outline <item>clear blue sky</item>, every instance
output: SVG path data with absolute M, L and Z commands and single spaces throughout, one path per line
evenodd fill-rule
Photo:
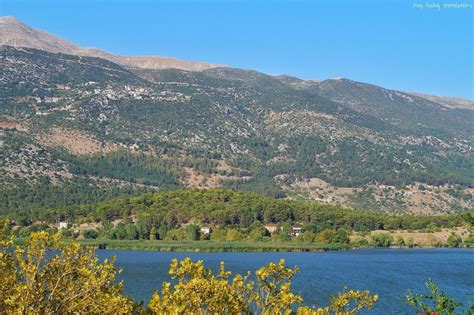
M 287 74 L 307 79 L 323 79 L 340 76 L 395 89 L 461 97 L 473 99 L 473 8 L 457 9 L 414 8 L 414 0 L 370 0 L 244 1 L 158 1 L 130 0 L 126 1 L 82 0 L 0 0 L 0 15 L 13 15 L 33 27 L 45 30 L 84 46 L 93 46 L 118 54 L 171 56 L 183 59 L 204 61 L 257 70 L 271 74 Z M 440 4 L 454 1 L 442 0 Z M 473 0 L 463 2 L 472 5 Z

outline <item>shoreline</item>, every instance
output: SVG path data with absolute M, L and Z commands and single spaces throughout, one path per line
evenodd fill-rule
M 84 246 L 92 246 L 96 249 L 125 250 L 157 251 L 166 252 L 320 252 L 346 250 L 355 249 L 347 244 L 331 244 L 284 242 L 226 242 L 204 241 L 159 241 L 137 240 L 79 240 L 78 243 Z
M 170 252 L 261 252 L 315 252 L 344 251 L 366 249 L 442 249 L 446 248 L 469 249 L 473 247 L 419 247 L 400 247 L 396 246 L 388 247 L 356 247 L 349 244 L 333 244 L 284 242 L 225 242 L 203 241 L 155 241 L 133 240 L 79 240 L 78 243 L 84 246 L 91 246 L 96 249 L 113 250 L 128 250 L 147 251 Z

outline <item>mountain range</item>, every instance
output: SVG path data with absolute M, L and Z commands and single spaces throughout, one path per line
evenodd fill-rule
M 257 192 L 281 198 L 308 199 L 362 209 L 384 210 L 393 213 L 441 213 L 473 209 L 474 175 L 473 141 L 474 101 L 392 90 L 344 78 L 321 80 L 303 80 L 286 75 L 278 76 L 218 65 L 159 57 L 126 57 L 91 48 L 83 48 L 43 31 L 35 30 L 12 17 L 1 17 L 0 22 L 0 142 L 1 151 L 0 178 L 0 206 L 10 211 L 32 211 L 43 208 L 97 201 L 111 196 L 184 187 L 220 187 Z

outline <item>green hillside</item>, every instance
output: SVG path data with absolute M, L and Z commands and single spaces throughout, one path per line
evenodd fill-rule
M 343 79 L 320 81 L 305 81 L 294 78 L 270 76 L 259 72 L 227 68 L 218 68 L 197 72 L 170 69 L 162 70 L 126 69 L 104 59 L 57 54 L 31 49 L 2 46 L 0 50 L 2 79 L 0 83 L 0 140 L 2 144 L 0 174 L 4 201 L 45 179 L 54 187 L 64 187 L 72 183 L 78 187 L 85 181 L 98 189 L 113 189 L 113 195 L 128 194 L 134 189 L 173 189 L 179 187 L 221 187 L 255 192 L 276 197 L 294 196 L 356 208 L 379 209 L 395 213 L 415 212 L 432 213 L 460 211 L 473 208 L 474 162 L 472 153 L 474 112 L 466 109 L 449 109 L 439 104 L 413 95 Z M 30 209 L 46 205 L 8 201 L 7 206 L 14 210 L 25 206 Z M 49 203 L 55 205 L 76 204 L 81 198 L 60 203 Z

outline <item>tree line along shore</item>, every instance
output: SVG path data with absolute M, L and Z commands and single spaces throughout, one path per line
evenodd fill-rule
M 60 230 L 64 238 L 77 240 L 83 244 L 92 245 L 98 248 L 179 251 L 306 251 L 372 247 L 474 247 L 473 227 L 474 213 L 468 212 L 433 216 L 423 215 L 392 215 L 382 212 L 346 209 L 338 206 L 319 204 L 301 200 L 276 199 L 251 193 L 219 189 L 207 190 L 179 190 L 144 194 L 137 197 L 117 198 L 93 204 L 15 213 L 9 216 L 15 237 L 20 240 L 28 237 L 31 232 Z

